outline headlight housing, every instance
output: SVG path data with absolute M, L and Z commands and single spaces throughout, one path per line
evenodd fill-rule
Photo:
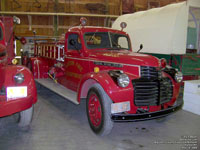
M 18 84 L 20 84 L 24 82 L 24 74 L 22 73 L 17 73 L 14 77 L 14 81 Z
M 178 71 L 179 72 L 176 72 L 174 77 L 176 81 L 176 82 L 180 83 L 183 79 L 183 74 L 182 73 Z
M 109 71 L 109 74 L 118 85 L 119 86 L 124 88 L 128 86 L 130 82 L 130 80 L 128 76 L 128 74 L 127 76 L 124 72 L 123 74 L 123 71 L 119 70 L 111 70 L 113 71 Z
M 120 77 L 117 78 L 117 80 L 119 86 L 124 88 L 128 86 L 130 82 L 129 78 L 126 74 L 122 74 L 118 76 Z

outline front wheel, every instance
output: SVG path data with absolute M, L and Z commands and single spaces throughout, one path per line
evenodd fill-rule
M 32 121 L 33 111 L 33 106 L 31 107 L 30 108 L 20 112 L 19 113 L 18 125 L 21 127 L 25 127 L 29 125 L 30 125 L 31 121 Z
M 88 120 L 90 126 L 94 133 L 101 136 L 108 135 L 111 131 L 113 127 L 113 122 L 111 119 L 111 106 L 112 102 L 111 100 L 100 85 L 96 84 L 89 90 L 86 103 L 86 108 Z

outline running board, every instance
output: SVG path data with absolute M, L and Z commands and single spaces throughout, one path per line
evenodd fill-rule
M 46 79 L 35 79 L 36 82 L 49 89 L 59 95 L 76 104 L 79 104 L 77 100 L 77 92 L 75 92 L 63 86 L 58 83 L 56 83 L 52 80 L 48 78 Z

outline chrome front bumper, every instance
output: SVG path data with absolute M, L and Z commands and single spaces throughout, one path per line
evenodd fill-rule
M 113 114 L 111 115 L 111 119 L 116 122 L 132 122 L 148 120 L 164 117 L 171 114 L 172 113 L 176 112 L 177 111 L 182 108 L 183 104 L 183 100 L 179 100 L 176 105 L 170 107 L 166 109 L 154 112 L 145 113 L 135 114 L 121 114 L 123 113 Z

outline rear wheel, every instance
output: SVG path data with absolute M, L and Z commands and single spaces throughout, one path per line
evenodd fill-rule
M 92 87 L 89 91 L 87 98 L 86 105 L 87 114 L 89 123 L 92 130 L 97 134 L 102 136 L 106 135 L 110 133 L 113 127 L 113 123 L 111 119 L 111 106 L 112 102 L 100 85 L 96 84 L 96 85 Z
M 25 127 L 29 125 L 30 125 L 31 121 L 32 121 L 33 111 L 34 110 L 33 107 L 34 106 L 30 107 L 30 108 L 23 111 L 19 112 L 19 116 L 18 123 L 20 127 Z

